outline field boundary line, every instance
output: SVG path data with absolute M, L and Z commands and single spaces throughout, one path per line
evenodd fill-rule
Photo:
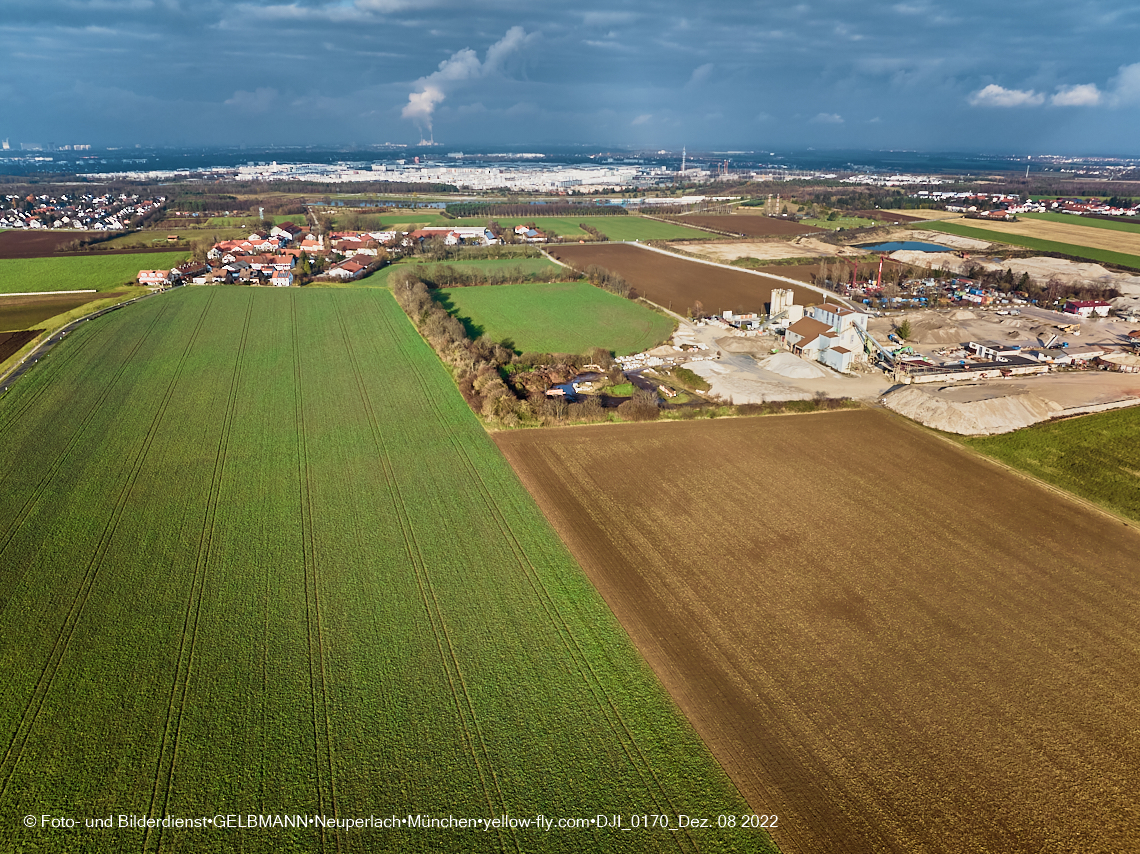
M 302 363 L 298 335 L 297 298 L 292 294 L 291 310 L 298 452 L 302 544 L 306 603 L 306 620 L 309 666 L 311 705 L 314 731 L 315 767 L 319 808 L 323 814 L 324 794 L 321 778 L 321 753 L 328 766 L 329 798 L 335 818 L 339 818 L 335 786 L 335 766 L 328 709 L 326 676 L 316 576 L 316 547 L 312 511 L 312 494 L 311 471 L 308 458 L 307 426 L 305 413 Z M 327 831 L 322 825 L 320 836 L 322 850 L 326 849 Z M 340 851 L 342 829 L 338 826 L 335 831 L 336 848 Z M 324 719 L 325 738 L 322 745 L 320 717 Z
M 207 494 L 207 502 L 191 582 L 167 713 L 160 745 L 153 790 L 147 816 L 153 818 L 163 775 L 167 778 L 159 815 L 165 815 L 173 789 L 175 770 L 182 732 L 181 727 L 190 685 L 202 604 L 203 591 L 214 539 L 214 531 L 221 488 L 221 480 L 227 456 L 233 418 L 237 403 L 237 391 L 243 363 L 253 306 L 253 296 L 251 292 L 241 333 L 213 470 Z M 148 827 L 143 840 L 143 852 L 147 851 L 150 845 L 152 828 Z M 159 851 L 162 847 L 163 830 L 160 826 L 154 845 Z M 169 760 L 165 757 L 170 744 Z M 178 698 L 180 682 L 182 694 Z
M 559 635 L 572 660 L 580 663 L 580 672 L 588 672 L 591 678 L 586 680 L 594 700 L 626 754 L 631 766 L 642 780 L 647 792 L 651 789 L 649 779 L 658 790 L 658 794 L 674 815 L 679 812 L 609 694 L 571 629 L 533 562 L 529 558 L 514 532 L 496 504 L 487 485 L 479 475 L 469 456 L 464 452 L 470 474 L 477 484 L 479 491 L 507 544 Z M 695 851 L 699 849 L 689 830 L 683 835 Z M 631 750 L 638 755 L 635 760 Z
M 915 429 L 928 433 L 939 440 L 961 450 L 970 455 L 1036 484 L 1046 490 L 1070 500 L 1079 505 L 1096 512 L 1135 530 L 1140 530 L 1140 522 L 1125 516 L 1056 485 L 1043 480 L 1035 475 L 1017 468 L 939 431 L 921 424 L 883 407 L 873 407 L 887 413 L 891 417 L 898 418 Z M 1041 423 L 1046 424 L 1069 420 L 1065 418 L 1060 418 Z M 1074 414 L 1073 418 L 1078 418 L 1083 416 Z
M 156 314 L 149 327 L 125 356 L 115 373 L 85 415 L 61 453 L 56 458 L 8 528 L 4 535 L 4 540 L 0 547 L 0 558 L 5 553 L 23 522 L 40 499 L 59 470 L 75 448 L 86 428 L 119 381 L 143 344 L 148 339 L 161 318 L 165 314 L 168 303 L 163 303 L 161 308 Z
M 69 647 L 103 562 L 106 547 L 116 532 L 129 499 L 182 373 L 186 359 L 202 328 L 209 305 L 208 301 L 189 338 L 133 462 L 130 471 L 94 550 L 76 596 L 71 605 L 23 714 L 4 755 L 0 760 L 0 771 L 4 776 L 0 791 L 0 799 L 4 796 L 11 781 Z
M 360 370 L 358 358 L 339 307 L 336 312 L 360 396 L 372 429 L 374 441 L 380 454 L 382 471 L 390 487 L 394 507 L 427 615 L 448 680 L 457 714 L 491 814 L 495 814 L 496 809 L 487 780 L 489 774 L 498 797 L 501 811 L 507 813 L 506 798 L 498 781 L 456 653 L 418 541 L 413 528 L 379 423 Z M 522 852 L 516 833 L 512 828 L 510 835 L 516 851 Z M 401 354 L 407 354 L 397 335 L 391 334 Z M 381 311 L 381 317 L 390 333 L 394 333 L 389 319 Z M 407 360 L 411 372 L 415 373 L 414 360 Z M 504 832 L 498 828 L 497 833 L 502 846 Z M 425 394 L 433 409 L 435 403 Z M 483 763 L 479 758 L 480 751 L 483 755 Z

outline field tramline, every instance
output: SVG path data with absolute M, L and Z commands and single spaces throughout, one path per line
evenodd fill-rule
M 187 289 L 155 297 L 82 326 L 0 401 L 0 801 L 6 814 L 169 815 L 300 813 L 346 819 L 373 814 L 586 816 L 643 813 L 706 815 L 747 812 L 745 804 L 655 680 L 464 403 L 443 367 L 384 290 Z M 541 834 L 509 827 L 458 839 L 448 830 L 348 832 L 342 826 L 234 831 L 130 828 L 63 838 L 15 824 L 0 829 L 0 847 L 71 845 L 90 850 L 414 850 L 457 844 L 483 850 L 766 850 L 767 837 L 757 830 L 599 830 Z

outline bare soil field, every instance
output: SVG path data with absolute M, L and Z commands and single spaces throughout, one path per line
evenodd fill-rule
M 715 215 L 703 215 L 697 214 L 678 217 L 677 221 L 687 224 L 737 234 L 748 237 L 777 236 L 792 236 L 821 233 L 821 228 L 803 225 L 794 221 L 751 214 Z
M 149 248 L 107 249 L 94 248 L 83 252 L 59 252 L 57 248 L 74 240 L 91 236 L 92 232 L 77 232 L 6 230 L 0 232 L 0 259 L 20 259 L 95 254 L 137 254 L 149 252 L 171 252 L 171 246 Z
M 719 242 L 697 241 L 673 241 L 669 244 L 690 253 L 699 255 L 721 263 L 727 263 L 738 258 L 752 257 L 764 260 L 778 260 L 788 258 L 827 257 L 864 254 L 862 250 L 825 243 L 807 236 L 788 241 L 766 241 L 762 242 L 734 241 Z
M 763 312 L 770 301 L 772 288 L 789 287 L 786 283 L 743 271 L 729 270 L 669 256 L 633 245 L 580 244 L 550 247 L 550 254 L 557 259 L 583 269 L 596 264 L 619 274 L 628 281 L 638 295 L 682 315 L 699 302 L 705 311 L 716 313 L 726 310 L 741 312 Z M 793 288 L 796 302 L 819 301 L 815 294 Z M 772 268 L 779 275 L 800 278 L 795 267 Z
M 4 332 L 0 332 L 0 364 L 15 353 L 29 341 L 36 337 L 42 330 L 26 330 L 28 331 Z
M 24 329 L 90 302 L 125 295 L 126 290 L 108 293 L 41 295 L 22 297 L 0 295 L 0 330 L 13 330 Z
M 0 259 L 11 258 L 25 258 L 50 257 L 56 254 L 56 248 L 77 239 L 88 236 L 88 232 L 77 232 L 6 230 L 0 232 Z
M 1140 829 L 1140 732 L 1136 727 L 1140 670 L 1140 534 L 1130 527 L 881 411 L 502 432 L 495 440 L 657 673 L 756 812 L 780 815 L 774 837 L 784 852 L 1117 852 L 1135 850 Z

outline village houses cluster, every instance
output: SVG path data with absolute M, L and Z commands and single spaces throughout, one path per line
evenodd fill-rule
M 54 196 L 45 194 L 24 196 L 12 195 L 3 196 L 3 204 L 0 208 L 0 229 L 54 229 L 104 231 L 119 231 L 129 228 L 135 222 L 160 208 L 166 201 L 165 197 L 143 199 L 137 195 L 117 194 L 98 195 L 77 193 Z
M 427 240 L 441 240 L 447 245 L 491 245 L 501 242 L 490 230 L 482 227 L 427 227 L 405 234 L 394 231 L 336 231 L 320 236 L 290 222 L 272 227 L 268 234 L 254 233 L 245 238 L 218 242 L 208 252 L 205 261 L 189 261 L 169 270 L 141 270 L 138 279 L 140 284 L 160 287 L 182 284 L 244 284 L 292 287 L 301 275 L 344 281 L 362 278 L 387 257 L 407 253 Z M 546 239 L 541 233 L 524 225 L 515 229 L 519 239 L 531 241 Z

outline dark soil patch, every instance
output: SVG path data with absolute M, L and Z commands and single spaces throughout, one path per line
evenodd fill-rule
M 773 288 L 792 287 L 796 303 L 823 302 L 823 297 L 811 292 L 798 290 L 786 283 L 744 271 L 736 271 L 669 256 L 633 245 L 588 244 L 551 247 L 551 255 L 582 270 L 591 265 L 598 265 L 617 273 L 630 283 L 636 294 L 682 315 L 689 309 L 696 307 L 707 313 L 718 314 L 726 310 L 744 313 L 766 311 Z M 773 267 L 773 274 L 799 279 L 802 275 L 797 267 Z
M 77 252 L 59 251 L 59 248 L 77 239 L 84 239 L 94 235 L 90 232 L 70 232 L 7 230 L 0 232 L 0 259 L 19 259 L 97 254 L 103 255 L 140 254 L 154 252 L 166 252 L 186 247 L 178 246 L 168 246 L 149 248 L 100 249 L 97 245 L 85 250 Z
M 7 359 L 22 348 L 27 342 L 33 339 L 40 334 L 43 330 L 23 330 L 25 331 L 7 332 L 0 332 L 0 363 Z

